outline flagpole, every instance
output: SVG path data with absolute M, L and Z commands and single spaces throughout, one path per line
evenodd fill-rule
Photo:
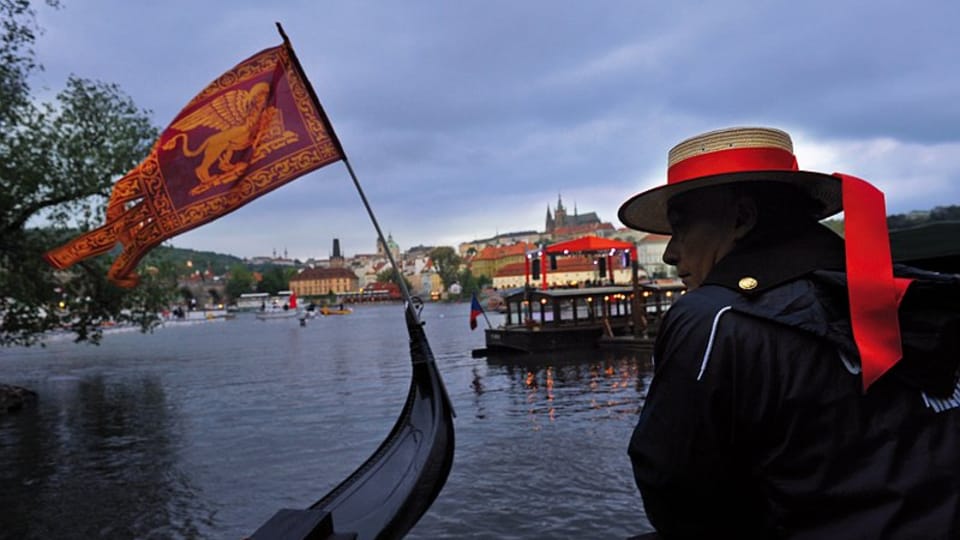
M 485 310 L 483 310 L 482 313 L 486 322 L 488 326 L 488 329 L 492 329 L 492 325 L 489 320 L 489 319 L 486 314 Z
M 346 154 L 320 102 L 295 53 L 291 44 L 280 23 L 276 22 L 277 28 L 290 55 L 293 64 L 304 82 L 311 97 L 332 139 L 338 150 L 375 229 L 389 261 L 397 274 L 397 281 L 409 310 L 416 320 L 420 320 L 412 303 L 412 296 L 403 277 L 401 270 L 388 247 L 386 239 Z

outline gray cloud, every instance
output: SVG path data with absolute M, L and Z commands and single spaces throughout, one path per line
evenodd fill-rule
M 662 181 L 668 147 L 692 134 L 729 125 L 762 124 L 786 128 L 809 143 L 797 146 L 801 163 L 860 175 L 889 190 L 888 207 L 897 212 L 960 203 L 960 159 L 956 151 L 960 113 L 955 55 L 960 41 L 951 27 L 960 15 L 960 7 L 946 0 L 912 4 L 850 1 L 705 3 L 573 2 L 285 2 L 281 7 L 246 1 L 212 4 L 178 0 L 148 5 L 106 0 L 92 3 L 68 2 L 63 10 L 39 9 L 47 31 L 36 48 L 48 70 L 37 81 L 58 90 L 68 72 L 119 84 L 139 105 L 154 110 L 155 123 L 164 126 L 195 93 L 234 63 L 279 41 L 272 23 L 282 22 L 348 153 L 385 232 L 391 232 L 402 246 L 459 242 L 506 231 L 542 228 L 545 209 L 562 193 L 566 204 L 616 223 L 616 208 L 629 194 Z M 373 251 L 375 235 L 343 166 L 335 164 L 271 193 L 219 221 L 174 239 L 172 244 L 251 256 L 285 248 L 299 258 L 327 255 L 335 236 L 349 253 Z M 829 153 L 832 162 L 822 162 L 825 147 L 860 154 Z

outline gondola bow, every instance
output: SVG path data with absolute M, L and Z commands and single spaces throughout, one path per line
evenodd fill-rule
M 412 370 L 411 385 L 399 417 L 389 434 L 376 451 L 358 469 L 306 511 L 282 510 L 253 534 L 254 540 L 277 538 L 326 538 L 387 539 L 402 538 L 417 522 L 428 509 L 442 489 L 452 465 L 454 450 L 453 410 L 418 315 L 409 307 L 406 311 L 406 323 L 409 335 Z

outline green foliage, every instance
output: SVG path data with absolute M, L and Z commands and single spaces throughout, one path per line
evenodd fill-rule
M 265 292 L 275 296 L 279 291 L 288 290 L 290 279 L 297 273 L 294 268 L 274 266 L 267 269 L 262 273 L 263 277 L 262 281 L 258 285 L 258 292 Z
M 376 282 L 381 283 L 393 283 L 400 286 L 400 274 L 392 267 L 383 270 L 376 275 Z M 407 286 L 407 290 L 412 290 L 412 285 L 407 277 L 403 275 L 403 283 Z
M 445 289 L 449 289 L 450 286 L 458 281 L 458 274 L 462 263 L 462 259 L 452 247 L 446 246 L 437 247 L 430 251 L 429 255 L 430 259 L 442 282 Z
M 252 272 L 243 263 L 236 263 L 231 266 L 228 274 L 225 288 L 229 302 L 236 302 L 242 294 L 254 292 L 255 280 Z
M 195 270 L 204 271 L 210 270 L 214 275 L 224 275 L 230 273 L 239 265 L 245 267 L 241 258 L 232 255 L 167 246 L 159 246 L 152 251 L 161 254 L 175 264 L 177 268 L 181 269 L 180 274 L 185 275 Z M 251 292 L 249 289 L 242 292 Z M 252 273 L 249 277 L 252 281 Z
M 821 221 L 821 223 L 835 232 L 842 237 L 844 234 L 844 221 L 840 219 L 829 219 Z
M 936 222 L 953 221 L 960 221 L 960 206 L 939 206 L 927 211 L 915 211 L 905 214 L 893 214 L 887 216 L 887 224 L 888 230 L 893 230 L 914 227 Z M 840 219 L 829 219 L 821 222 L 842 236 L 844 233 L 844 221 Z
M 486 287 L 492 286 L 492 279 L 487 275 L 474 276 L 469 268 L 465 268 L 458 274 L 458 279 L 462 289 L 459 299 L 466 299 L 476 292 L 478 294 Z
M 906 214 L 898 214 L 887 216 L 888 229 L 892 230 L 913 227 L 935 222 L 952 221 L 960 221 L 960 206 L 940 206 L 933 209 L 928 212 L 913 212 Z
M 16 118 L 18 110 L 28 103 L 30 98 L 28 80 L 29 75 L 38 68 L 33 55 L 32 46 L 39 31 L 35 23 L 35 17 L 29 0 L 0 0 L 0 99 L 0 139 L 6 134 L 9 127 L 16 125 Z M 59 0 L 45 0 L 50 7 L 59 7 Z
M 41 259 L 44 252 L 101 223 L 105 198 L 109 195 L 113 181 L 131 169 L 145 156 L 159 131 L 149 123 L 149 112 L 140 110 L 114 85 L 71 77 L 53 103 L 39 103 L 31 98 L 28 78 L 39 67 L 33 56 L 32 45 L 39 32 L 28 0 L 0 0 L 0 345 L 32 345 L 46 332 L 57 328 L 73 332 L 78 341 L 98 341 L 105 323 L 134 323 L 146 331 L 159 322 L 157 314 L 175 292 L 175 270 L 162 256 L 147 257 L 140 265 L 141 285 L 133 290 L 120 289 L 106 281 L 106 274 L 113 257 L 103 256 L 86 260 L 65 271 L 55 271 Z M 43 224 L 39 227 L 27 227 L 28 222 Z

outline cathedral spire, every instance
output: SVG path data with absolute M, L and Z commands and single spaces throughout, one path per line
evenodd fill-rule
M 554 224 L 555 228 L 558 228 L 566 226 L 566 218 L 567 214 L 565 209 L 563 206 L 561 195 L 558 192 L 558 199 L 557 206 L 554 213 Z

